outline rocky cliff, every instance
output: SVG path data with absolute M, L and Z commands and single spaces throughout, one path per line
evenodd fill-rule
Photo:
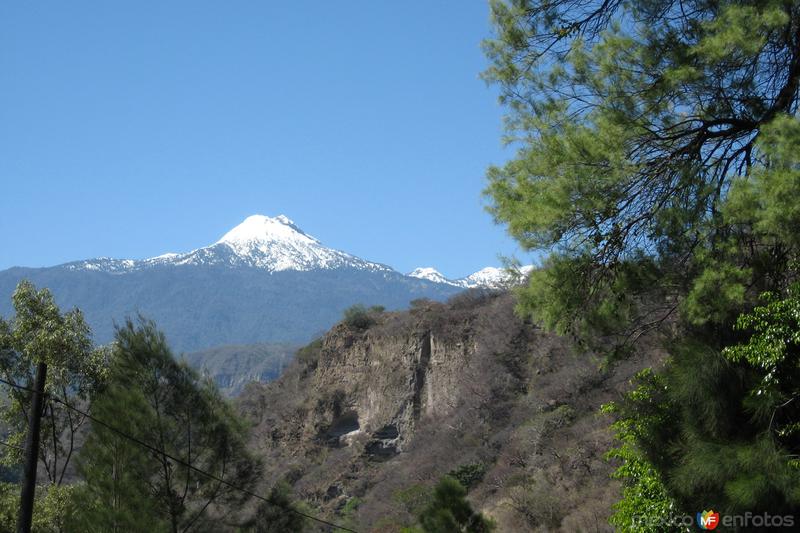
M 512 294 L 466 293 L 443 304 L 428 301 L 416 304 L 409 312 L 376 314 L 370 327 L 336 326 L 321 339 L 300 351 L 294 364 L 275 383 L 250 385 L 243 393 L 238 405 L 255 426 L 253 445 L 266 463 L 265 488 L 282 479 L 290 482 L 297 496 L 325 515 L 364 531 L 394 531 L 411 524 L 433 485 L 448 472 L 468 486 L 472 504 L 497 521 L 499 531 L 609 531 L 606 520 L 620 487 L 608 477 L 613 467 L 602 456 L 611 443 L 607 420 L 597 413 L 601 404 L 615 398 L 646 358 L 653 362 L 660 356 L 652 350 L 603 371 L 597 358 L 577 350 L 567 339 L 545 334 L 514 316 Z

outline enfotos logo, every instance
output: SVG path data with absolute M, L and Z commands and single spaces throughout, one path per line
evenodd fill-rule
M 702 530 L 714 530 L 721 525 L 723 530 L 730 528 L 746 529 L 755 528 L 759 529 L 786 528 L 795 528 L 795 515 L 775 515 L 768 513 L 759 513 L 747 512 L 740 514 L 721 515 L 712 509 L 696 513 L 695 519 L 690 515 L 649 516 L 643 515 L 633 515 L 632 524 L 634 530 L 649 528 L 671 529 L 678 528 L 685 530 L 692 529 L 695 525 Z
M 696 520 L 699 527 L 704 530 L 714 530 L 719 524 L 720 520 L 719 513 L 716 513 L 712 510 L 707 510 L 702 512 L 698 512 L 696 516 Z

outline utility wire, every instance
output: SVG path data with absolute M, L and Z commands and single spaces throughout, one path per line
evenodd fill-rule
M 0 441 L 0 445 L 3 446 L 10 448 L 24 451 L 24 448 L 21 446 L 9 443 L 4 441 Z
M 33 393 L 38 392 L 32 388 L 26 386 L 20 385 L 10 381 L 0 378 L 0 382 L 20 390 L 22 390 Z
M 229 487 L 262 501 L 275 505 L 274 502 L 248 489 L 236 485 L 232 483 L 169 454 L 164 451 L 103 421 L 84 411 L 73 406 L 64 400 L 52 394 L 45 392 L 44 394 L 54 401 L 123 437 L 153 452 L 161 455 L 183 466 Z M 354 530 L 302 512 L 292 507 L 283 507 L 287 510 L 305 518 L 321 524 L 351 533 L 359 533 Z M 18 389 L 36 393 L 33 389 L 0 378 L 0 382 Z

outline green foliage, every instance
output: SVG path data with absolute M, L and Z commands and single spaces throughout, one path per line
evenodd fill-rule
M 474 511 L 466 498 L 467 491 L 457 480 L 446 476 L 437 485 L 434 490 L 432 500 L 420 514 L 419 521 L 423 531 L 427 533 L 450 533 L 458 531 L 473 533 L 491 532 L 494 528 L 493 523 L 481 514 Z
M 14 531 L 19 508 L 20 486 L 13 483 L 0 483 L 0 528 L 4 531 Z M 33 510 L 36 511 L 36 505 Z
M 752 332 L 749 342 L 727 348 L 724 352 L 727 357 L 733 361 L 746 361 L 764 373 L 765 385 L 778 385 L 787 378 L 792 379 L 797 367 L 797 353 L 800 346 L 800 284 L 795 284 L 790 287 L 788 297 L 780 300 L 775 293 L 766 293 L 762 296 L 767 305 L 757 307 L 751 312 L 740 316 L 736 324 L 737 329 Z M 785 371 L 790 375 L 784 375 Z
M 773 431 L 782 443 L 795 447 L 800 447 L 800 408 L 795 403 L 800 395 L 800 282 L 789 287 L 786 297 L 781 299 L 775 293 L 765 293 L 762 297 L 766 304 L 755 308 L 752 312 L 741 315 L 736 324 L 736 329 L 751 333 L 747 342 L 726 348 L 722 353 L 733 363 L 745 363 L 756 370 L 761 380 L 750 392 L 746 403 L 756 416 Z
M 75 485 L 63 486 L 50 484 L 37 486 L 32 525 L 32 531 L 39 533 L 67 533 L 71 530 L 68 525 L 69 516 L 80 506 L 79 487 Z M 0 483 L 0 531 L 15 531 L 20 497 L 20 486 L 12 483 Z
M 768 292 L 784 289 L 796 272 L 796 263 L 800 255 L 800 240 L 795 230 L 800 222 L 800 209 L 794 200 L 800 192 L 800 119 L 778 114 L 773 121 L 765 125 L 757 143 L 769 165 L 755 168 L 750 176 L 739 177 L 732 180 L 728 196 L 721 204 L 718 223 L 720 230 L 713 252 L 701 251 L 696 254 L 696 274 L 683 306 L 686 318 L 694 324 L 730 324 L 746 305 L 754 299 L 759 290 Z
M 586 339 L 611 337 L 619 346 L 655 328 L 679 310 L 669 348 L 671 357 L 661 372 L 640 374 L 637 388 L 613 406 L 620 445 L 610 456 L 621 462 L 616 474 L 626 486 L 611 523 L 622 530 L 636 530 L 633 514 L 651 516 L 654 532 L 675 509 L 692 510 L 700 503 L 726 513 L 762 512 L 795 513 L 800 509 L 799 472 L 793 459 L 800 453 L 800 429 L 797 289 L 787 287 L 797 279 L 800 256 L 800 122 L 796 114 L 800 84 L 800 50 L 795 37 L 800 18 L 796 3 L 779 1 L 703 2 L 616 1 L 584 4 L 566 1 L 493 0 L 491 6 L 496 36 L 484 44 L 492 64 L 484 76 L 499 86 L 507 109 L 508 140 L 519 146 L 515 159 L 488 171 L 490 211 L 525 248 L 551 251 L 545 265 L 519 293 L 519 311 L 553 330 Z M 767 303 L 748 313 L 762 292 L 768 292 Z M 742 344 L 722 348 L 750 333 Z
M 347 500 L 341 511 L 341 515 L 347 518 L 351 518 L 354 514 L 360 505 L 363 503 L 361 499 L 357 497 L 352 497 Z
M 22 281 L 12 295 L 15 315 L 10 321 L 0 320 L 0 372 L 5 380 L 32 388 L 35 366 L 40 360 L 49 364 L 45 391 L 58 396 L 73 404 L 80 404 L 91 400 L 106 380 L 106 352 L 95 349 L 91 341 L 90 332 L 79 309 L 62 313 L 47 289 L 37 290 L 30 282 Z M 76 443 L 74 437 L 85 422 L 85 418 L 73 413 L 58 403 L 46 400 L 42 425 L 47 430 L 42 432 L 40 447 L 44 472 L 51 483 L 62 484 Z M 28 422 L 28 392 L 4 386 L 9 401 L 2 410 L 2 419 L 9 432 L 7 441 L 18 446 L 23 445 Z M 21 461 L 21 450 L 5 446 L 1 451 L 5 465 L 15 465 Z
M 638 387 L 610 408 L 618 418 L 614 426 L 622 445 L 610 455 L 623 461 L 616 474 L 625 481 L 626 488 L 613 519 L 618 527 L 629 523 L 637 507 L 652 509 L 653 515 L 663 517 L 668 509 L 692 510 L 698 501 L 727 514 L 743 514 L 747 512 L 769 512 L 775 514 L 792 514 L 800 510 L 800 472 L 790 460 L 799 451 L 796 435 L 775 436 L 772 424 L 790 423 L 795 410 L 777 414 L 788 418 L 772 419 L 779 404 L 772 403 L 769 416 L 753 409 L 753 389 L 763 384 L 764 373 L 751 367 L 733 362 L 715 350 L 701 344 L 684 342 L 673 347 L 672 358 L 659 375 L 647 370 L 638 376 Z
M 675 302 L 686 296 L 686 318 L 696 324 L 725 322 L 739 312 L 753 283 L 779 283 L 787 256 L 796 255 L 798 208 L 794 200 L 800 186 L 797 167 L 800 126 L 792 114 L 798 93 L 798 76 L 789 62 L 770 59 L 797 56 L 791 30 L 800 22 L 800 14 L 788 2 L 690 2 L 691 7 L 649 1 L 605 2 L 592 7 L 565 1 L 493 0 L 491 7 L 496 36 L 484 43 L 491 65 L 484 76 L 501 89 L 501 100 L 507 107 L 508 139 L 519 147 L 515 159 L 488 171 L 490 211 L 525 248 L 553 251 L 546 268 L 532 276 L 530 286 L 521 292 L 520 310 L 559 332 L 573 332 L 586 338 L 615 329 L 645 330 L 672 314 L 676 305 L 640 306 L 669 295 Z M 765 79 L 782 80 L 772 84 L 760 83 Z
M 799 244 L 800 236 L 794 229 L 800 220 L 800 208 L 796 200 L 800 190 L 800 120 L 795 116 L 777 115 L 775 119 L 764 128 L 759 143 L 764 153 L 769 156 L 769 165 L 756 169 L 752 179 L 738 179 L 732 185 L 726 215 L 732 224 L 751 224 L 755 231 L 774 242 L 781 242 L 794 248 Z
M 608 453 L 608 457 L 619 460 L 622 464 L 614 472 L 613 477 L 623 480 L 624 486 L 621 499 L 613 505 L 614 512 L 608 522 L 618 531 L 624 533 L 661 533 L 667 531 L 692 531 L 687 527 L 680 526 L 677 520 L 675 505 L 658 473 L 649 461 L 637 451 L 631 438 L 627 438 L 623 444 Z M 625 438 L 618 434 L 618 438 Z
M 673 520 L 678 510 L 659 473 L 639 447 L 638 443 L 648 441 L 670 420 L 670 414 L 657 399 L 665 387 L 663 378 L 646 369 L 637 375 L 638 388 L 626 394 L 624 401 L 629 405 L 635 405 L 637 409 L 628 411 L 623 414 L 621 404 L 612 402 L 602 406 L 601 411 L 610 414 L 616 414 L 620 417 L 611 425 L 619 444 L 605 455 L 607 459 L 617 461 L 619 465 L 613 473 L 613 477 L 623 482 L 622 498 L 614 505 L 614 512 L 608 521 L 618 531 L 628 533 L 659 533 L 663 531 L 689 531 L 675 524 Z
M 159 466 L 152 453 L 130 440 L 99 424 L 95 424 L 81 449 L 78 459 L 78 469 L 86 483 L 78 489 L 78 498 L 85 503 L 72 517 L 71 524 L 76 530 L 88 532 L 131 532 L 168 531 L 170 527 L 166 519 L 157 511 L 160 506 L 158 495 L 154 493 L 153 485 L 160 476 Z M 92 405 L 93 415 L 102 420 L 116 422 L 125 419 L 125 425 L 120 428 L 130 435 L 145 436 L 152 430 L 153 412 L 142 393 L 119 386 L 116 381 L 117 365 L 112 365 L 112 382 Z
M 165 453 L 157 453 L 146 450 L 106 427 L 95 423 L 79 458 L 80 470 L 87 483 L 81 494 L 84 504 L 77 520 L 84 531 L 145 531 L 166 528 L 173 531 L 182 531 L 190 528 L 217 529 L 230 513 L 238 512 L 249 496 L 172 460 L 167 454 L 244 489 L 252 487 L 259 475 L 259 464 L 249 455 L 245 445 L 245 427 L 212 384 L 200 380 L 196 373 L 183 363 L 175 360 L 162 333 L 150 322 L 141 319 L 139 326 L 129 320 L 118 331 L 113 353 L 108 386 L 94 403 L 93 408 L 100 419 Z
M 361 499 L 357 497 L 349 497 L 346 502 L 339 512 L 339 524 L 350 529 L 357 529 L 357 527 L 355 519 L 357 510 L 363 503 Z M 345 530 L 336 527 L 335 533 L 344 533 Z
M 532 272 L 528 285 L 518 289 L 517 311 L 542 323 L 548 328 L 562 334 L 572 334 L 585 341 L 592 342 L 592 338 L 614 335 L 636 319 L 639 307 L 638 294 L 652 289 L 664 275 L 662 271 L 653 261 L 641 256 L 618 263 L 612 267 L 596 265 L 589 255 L 571 257 L 560 255 L 552 255 L 545 262 L 544 268 Z
M 732 313 L 743 306 L 745 299 L 745 285 L 749 279 L 750 271 L 728 263 L 714 263 L 702 271 L 695 279 L 684 303 L 685 318 L 698 326 L 709 322 L 717 324 L 730 320 Z
M 457 481 L 468 491 L 482 481 L 487 471 L 487 465 L 481 462 L 477 462 L 475 463 L 465 464 L 449 472 L 448 475 Z
M 322 339 L 318 338 L 302 348 L 298 349 L 295 356 L 297 360 L 310 369 L 316 368 L 322 349 Z
M 260 503 L 254 517 L 245 530 L 257 533 L 298 533 L 306 530 L 307 523 L 305 518 L 290 509 L 296 509 L 291 497 L 291 488 L 284 481 L 275 485 L 271 490 L 267 498 L 268 501 Z
M 368 328 L 375 323 L 373 315 L 363 304 L 356 304 L 344 310 L 343 319 L 344 324 L 353 329 L 358 330 L 363 330 Z

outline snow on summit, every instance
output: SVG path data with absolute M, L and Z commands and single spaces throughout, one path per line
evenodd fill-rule
M 272 272 L 291 270 L 304 271 L 319 269 L 348 268 L 377 271 L 392 271 L 389 267 L 364 260 L 346 253 L 324 246 L 315 238 L 305 233 L 290 219 L 284 215 L 273 217 L 253 214 L 228 232 L 214 244 L 185 253 L 169 253 L 143 260 L 119 260 L 103 258 L 72 263 L 66 268 L 121 273 L 157 266 L 208 265 L 223 265 L 235 267 L 256 267 Z
M 407 276 L 422 279 L 439 283 L 445 283 L 454 285 L 453 281 L 448 280 L 445 276 L 435 269 L 431 267 L 421 267 L 415 269 L 407 274 Z
M 298 241 L 306 244 L 315 243 L 320 244 L 317 240 L 307 235 L 295 225 L 293 221 L 283 214 L 273 218 L 262 215 L 253 215 L 248 217 L 240 224 L 224 235 L 216 244 L 225 243 L 233 245 L 255 242 Z
M 463 286 L 471 288 L 473 287 L 502 288 L 510 283 L 514 282 L 514 276 L 508 269 L 493 267 L 487 267 L 457 281 Z M 523 278 L 532 271 L 533 267 L 529 265 L 527 266 L 522 266 L 515 270 L 517 275 Z
M 72 270 L 87 270 L 117 274 L 164 266 L 218 266 L 259 268 L 269 272 L 324 270 L 342 268 L 386 272 L 395 272 L 391 267 L 369 261 L 323 245 L 319 240 L 306 233 L 284 214 L 273 217 L 257 214 L 248 217 L 212 244 L 186 253 L 168 253 L 142 260 L 100 258 L 70 263 L 63 267 Z M 409 272 L 406 276 L 434 283 L 464 288 L 502 288 L 508 285 L 512 277 L 506 269 L 487 267 L 461 279 L 449 279 L 433 267 L 422 267 Z M 520 274 L 525 276 L 532 267 L 520 267 Z
M 212 248 L 224 246 L 234 253 L 228 262 L 237 265 L 260 267 L 272 271 L 295 270 L 304 271 L 309 270 L 348 267 L 371 270 L 391 270 L 384 266 L 369 262 L 343 252 L 326 247 L 313 237 L 305 233 L 290 219 L 283 214 L 273 218 L 262 215 L 252 215 L 224 235 Z
M 524 278 L 532 271 L 533 267 L 529 265 L 510 270 L 503 268 L 491 267 L 487 267 L 465 277 L 457 279 L 449 279 L 432 267 L 425 267 L 417 268 L 407 274 L 408 276 L 435 282 L 448 284 L 464 288 L 478 288 L 501 289 L 517 282 L 519 278 Z

